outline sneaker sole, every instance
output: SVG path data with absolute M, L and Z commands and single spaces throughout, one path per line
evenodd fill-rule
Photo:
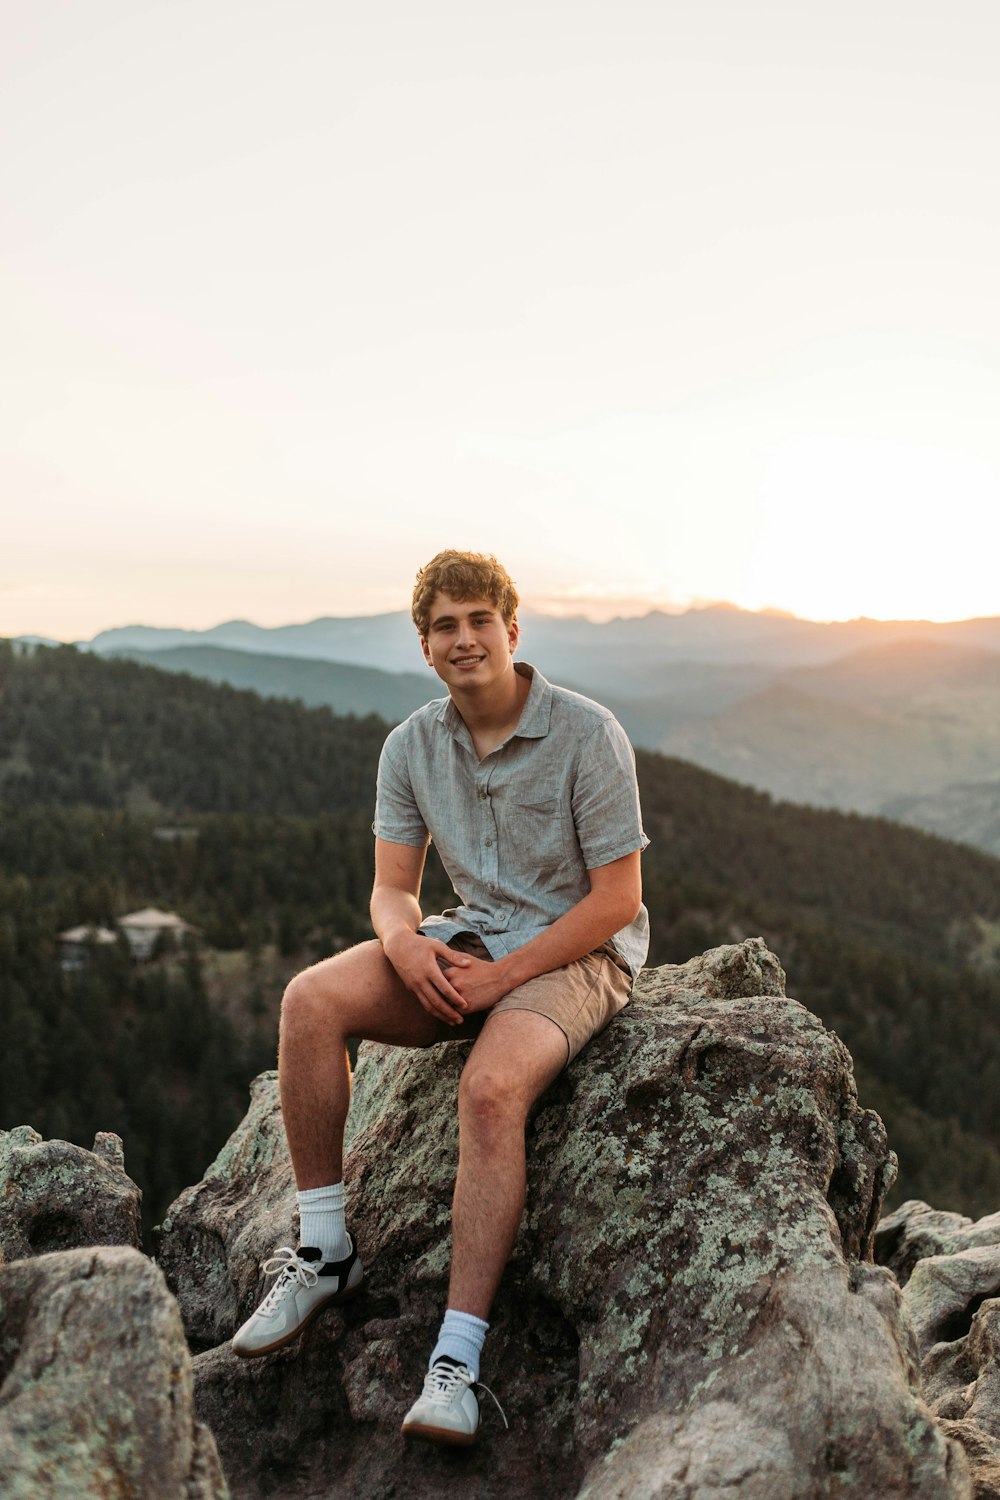
M 478 1430 L 471 1434 L 420 1424 L 412 1424 L 408 1425 L 404 1423 L 401 1428 L 403 1436 L 445 1445 L 462 1446 L 472 1445 L 477 1440 Z
M 334 1295 L 314 1308 L 296 1329 L 268 1345 L 247 1350 L 232 1348 L 232 1352 L 239 1358 L 244 1359 L 259 1358 L 286 1346 L 298 1339 L 315 1319 L 332 1307 L 339 1306 L 357 1296 L 364 1289 L 365 1281 L 363 1276 L 356 1285 Z

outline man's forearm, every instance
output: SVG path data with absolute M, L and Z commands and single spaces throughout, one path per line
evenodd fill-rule
M 543 933 L 512 953 L 497 961 L 495 967 L 502 971 L 506 990 L 513 989 L 533 978 L 581 958 L 600 946 L 635 918 L 639 903 L 615 893 L 592 891 Z
M 383 946 L 397 933 L 403 930 L 416 933 L 422 919 L 422 912 L 417 898 L 410 892 L 387 886 L 376 886 L 372 893 L 370 904 L 370 914 L 373 927 Z

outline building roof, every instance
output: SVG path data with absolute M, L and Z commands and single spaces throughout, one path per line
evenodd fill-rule
M 100 944 L 116 943 L 117 938 L 115 933 L 107 928 L 93 925 L 80 925 L 57 934 L 61 942 L 83 943 L 88 941 Z
M 190 925 L 175 913 L 164 912 L 154 908 L 149 908 L 130 913 L 118 919 L 118 926 L 125 928 L 163 929 L 170 928 L 186 928 Z

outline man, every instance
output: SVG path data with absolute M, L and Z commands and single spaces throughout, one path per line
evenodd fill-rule
M 232 1343 L 243 1358 L 264 1354 L 292 1340 L 319 1310 L 358 1291 L 363 1272 L 343 1217 L 342 1144 L 351 1090 L 345 1043 L 352 1037 L 417 1048 L 452 1039 L 475 1038 L 459 1087 L 459 1165 L 453 1201 L 452 1258 L 448 1304 L 421 1395 L 402 1423 L 405 1435 L 452 1443 L 473 1442 L 480 1422 L 476 1385 L 490 1307 L 514 1242 L 525 1199 L 525 1123 L 532 1105 L 582 1047 L 626 1004 L 648 946 L 648 922 L 641 901 L 640 855 L 644 846 L 632 749 L 612 714 L 592 701 L 548 684 L 538 671 L 512 659 L 519 637 L 516 591 L 506 571 L 490 556 L 446 550 L 419 572 L 412 611 L 426 661 L 446 685 L 449 697 L 426 704 L 387 736 L 378 771 L 371 917 L 378 941 L 362 943 L 305 971 L 290 983 L 282 1007 L 279 1065 L 282 1111 L 298 1188 L 301 1245 L 266 1263 L 279 1279 Z M 438 916 L 423 917 L 418 899 L 429 836 L 463 904 Z

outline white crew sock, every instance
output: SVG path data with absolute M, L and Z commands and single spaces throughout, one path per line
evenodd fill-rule
M 328 1186 L 297 1192 L 300 1223 L 300 1246 L 319 1248 L 325 1261 L 338 1261 L 348 1256 L 350 1245 L 345 1226 L 344 1193 L 343 1181 Z
M 477 1381 L 479 1376 L 480 1357 L 490 1324 L 475 1316 L 447 1308 L 441 1327 L 437 1343 L 430 1357 L 429 1368 L 439 1358 L 443 1356 L 450 1358 L 468 1367 Z

